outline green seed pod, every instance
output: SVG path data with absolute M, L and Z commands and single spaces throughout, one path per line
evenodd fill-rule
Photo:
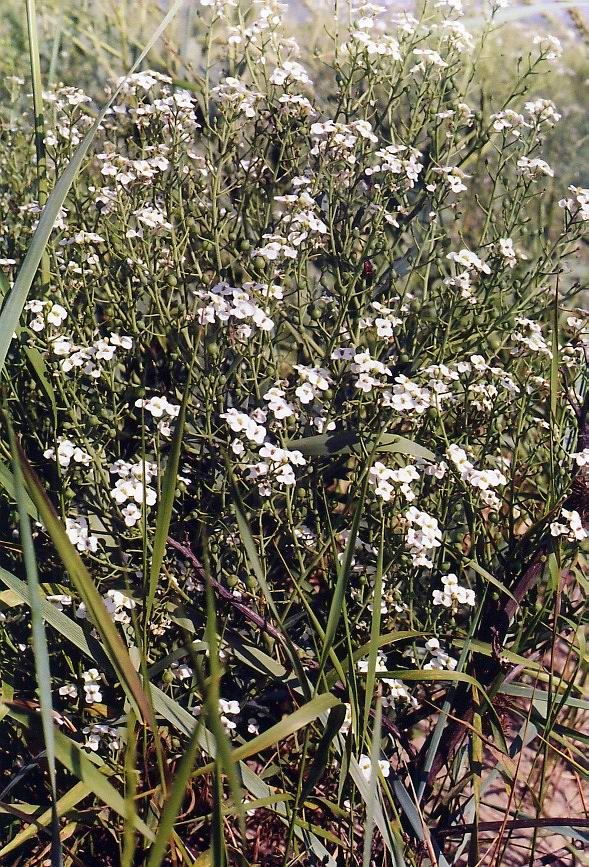
M 172 274 L 166 277 L 166 284 L 170 287 L 174 288 L 178 285 L 178 281 L 176 276 Z
M 174 676 L 173 672 L 171 670 L 167 669 L 162 674 L 162 681 L 167 684 L 169 684 L 173 683 L 175 679 Z

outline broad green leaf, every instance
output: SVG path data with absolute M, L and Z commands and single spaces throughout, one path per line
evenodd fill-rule
M 286 443 L 289 449 L 296 449 L 309 456 L 324 456 L 332 454 L 356 452 L 360 449 L 361 438 L 358 434 L 347 431 L 337 431 L 331 433 L 290 440 Z M 402 454 L 413 457 L 418 457 L 430 461 L 436 461 L 436 455 L 428 449 L 402 436 L 393 434 L 381 434 L 373 444 L 367 442 L 368 451 L 372 448 L 377 452 L 386 452 Z

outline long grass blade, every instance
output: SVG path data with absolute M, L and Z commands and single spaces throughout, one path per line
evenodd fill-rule
M 77 551 L 70 541 L 63 527 L 52 504 L 27 460 L 21 448 L 18 447 L 19 464 L 31 497 L 37 508 L 40 518 L 51 538 L 59 555 L 99 634 L 119 680 L 140 719 L 148 723 L 155 733 L 155 723 L 150 705 L 144 692 L 139 676 L 131 661 L 128 650 L 114 624 L 94 583 Z
M 190 388 L 192 377 L 192 365 L 189 372 L 181 406 L 177 420 L 168 457 L 161 490 L 161 498 L 158 507 L 154 540 L 149 575 L 148 591 L 145 603 L 145 622 L 148 623 L 152 609 L 161 568 L 165 554 L 168 534 L 172 516 L 186 416 L 186 410 L 190 395 Z
M 125 820 L 127 819 L 127 810 L 124 798 L 107 779 L 90 759 L 79 745 L 62 733 L 54 725 L 54 736 L 56 757 L 64 766 L 67 770 L 85 784 L 96 797 Z M 10 717 L 27 728 L 34 728 L 38 723 L 37 713 L 22 708 L 13 704 L 6 705 Z M 154 835 L 141 818 L 135 817 L 135 828 L 149 841 L 154 841 Z
M 44 253 L 57 217 L 72 185 L 80 170 L 103 120 L 120 93 L 127 79 L 140 65 L 183 5 L 184 0 L 175 0 L 128 73 L 119 84 L 110 98 L 103 107 L 56 183 L 40 216 L 38 224 L 11 291 L 6 299 L 0 315 L 0 373 L 4 368 L 7 354 L 36 273 Z
M 23 480 L 19 461 L 15 434 L 10 420 L 6 418 L 9 439 L 12 456 L 16 499 L 19 516 L 20 536 L 26 573 L 30 589 L 31 607 L 31 625 L 33 642 L 35 670 L 38 686 L 41 717 L 51 791 L 52 835 L 51 863 L 53 867 L 61 867 L 63 860 L 59 829 L 59 822 L 56 805 L 58 800 L 57 787 L 50 662 L 44 621 L 42 611 L 38 572 L 29 516 L 26 506 Z

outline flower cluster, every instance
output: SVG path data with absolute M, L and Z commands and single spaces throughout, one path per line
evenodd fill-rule
M 150 462 L 140 460 L 134 463 L 129 463 L 119 458 L 110 468 L 110 473 L 118 477 L 114 487 L 110 492 L 112 499 L 120 506 L 125 525 L 132 528 L 141 518 L 143 503 L 147 506 L 153 506 L 157 499 L 156 491 L 150 485 L 152 480 L 157 474 L 157 466 Z
M 443 586 L 443 590 L 434 589 L 433 594 L 433 604 L 436 606 L 440 605 L 456 611 L 460 605 L 475 606 L 475 594 L 473 590 L 459 584 L 457 575 L 450 573 L 441 577 Z
M 588 531 L 584 528 L 582 519 L 578 511 L 562 508 L 560 516 L 560 520 L 551 522 L 550 529 L 552 536 L 557 537 L 564 536 L 568 541 L 575 542 L 582 541 L 589 536 Z

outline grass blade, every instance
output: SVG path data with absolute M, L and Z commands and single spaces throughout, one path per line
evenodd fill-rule
M 36 816 L 31 815 L 31 824 L 20 832 L 8 843 L 0 849 L 0 858 L 3 858 L 37 835 L 40 828 L 44 828 L 52 822 L 53 807 Z M 55 807 L 58 817 L 64 816 L 86 797 L 90 794 L 91 790 L 84 782 L 78 782 L 64 795 L 57 802 Z
M 169 529 L 171 521 L 186 417 L 186 409 L 190 394 L 190 388 L 192 376 L 192 365 L 189 371 L 182 402 L 175 428 L 163 480 L 161 496 L 157 514 L 155 534 L 149 575 L 148 590 L 145 605 L 145 623 L 148 623 L 154 601 L 159 575 L 165 554 Z
M 90 148 L 102 121 L 124 86 L 127 77 L 133 73 L 139 66 L 180 9 L 185 0 L 175 0 L 125 78 L 120 83 L 100 112 L 57 181 L 40 216 L 38 224 L 11 291 L 6 299 L 0 315 L 0 372 L 3 370 L 9 348 L 18 325 L 21 314 L 56 220 L 61 208 Z
M 67 769 L 71 773 L 83 782 L 94 795 L 122 818 L 127 820 L 127 810 L 124 798 L 105 777 L 79 745 L 62 733 L 54 725 L 54 734 L 56 757 Z M 38 716 L 34 711 L 26 710 L 13 704 L 7 704 L 8 714 L 14 720 L 27 728 L 31 728 L 38 724 Z M 148 841 L 153 841 L 154 835 L 141 818 L 135 817 L 135 827 Z
M 194 765 L 197 753 L 200 748 L 198 725 L 195 725 L 186 748 L 174 775 L 174 783 L 168 794 L 160 820 L 155 841 L 150 850 L 146 867 L 159 867 L 166 856 L 168 845 L 176 819 L 179 813 L 185 793 Z
M 51 790 L 52 836 L 51 863 L 53 867 L 61 867 L 63 861 L 56 804 L 58 799 L 56 773 L 50 662 L 41 604 L 40 585 L 28 511 L 26 505 L 23 480 L 18 455 L 16 439 L 11 422 L 6 418 L 9 439 L 12 456 L 16 499 L 19 516 L 20 536 L 27 579 L 30 588 L 31 608 L 31 624 L 34 654 L 35 671 L 38 685 L 41 718 Z
M 52 504 L 19 446 L 18 446 L 19 463 L 31 497 L 38 510 L 40 519 L 48 532 L 77 592 L 86 606 L 87 612 L 101 637 L 106 651 L 118 677 L 139 718 L 148 723 L 155 734 L 156 728 L 150 706 L 142 687 L 140 679 L 131 661 L 128 650 L 114 624 L 79 554 L 70 541 L 63 527 Z
M 382 704 L 380 695 L 377 695 L 374 724 L 371 745 L 371 771 L 366 802 L 366 822 L 363 847 L 363 867 L 370 867 L 371 861 L 371 853 L 375 822 L 375 805 L 378 799 L 378 780 L 381 734 L 382 716 Z

